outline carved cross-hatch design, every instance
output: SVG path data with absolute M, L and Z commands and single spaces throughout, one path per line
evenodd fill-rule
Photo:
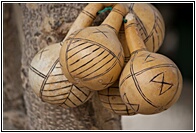
M 158 74 L 153 77 L 150 81 L 151 82 L 157 83 L 162 85 L 160 87 L 160 91 L 159 95 L 162 95 L 163 94 L 172 88 L 173 84 L 171 83 L 169 83 L 164 81 L 164 75 L 165 77 L 164 72 L 162 72 Z M 160 77 L 161 77 L 161 82 L 160 80 L 156 80 Z

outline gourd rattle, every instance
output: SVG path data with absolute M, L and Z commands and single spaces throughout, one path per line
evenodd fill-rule
M 124 55 L 122 47 L 117 37 L 118 32 L 122 23 L 123 16 L 125 16 L 128 10 L 125 5 L 121 4 L 116 4 L 108 16 L 100 26 L 96 27 L 88 27 L 77 31 L 70 35 L 64 42 L 60 52 L 60 62 L 62 65 L 62 70 L 64 74 L 70 82 L 74 83 L 77 87 L 82 88 L 87 88 L 90 90 L 101 90 L 107 88 L 113 84 L 117 79 L 123 67 L 124 63 Z
M 59 54 L 62 43 L 61 41 L 61 43 L 57 43 L 46 47 L 41 50 L 36 54 L 31 63 L 29 71 L 29 78 L 30 84 L 35 93 L 42 99 L 42 101 L 53 104 L 60 105 L 66 108 L 69 107 L 75 107 L 80 105 L 87 101 L 94 93 L 94 92 L 87 90 L 83 88 L 79 88 L 75 86 L 70 82 L 67 79 L 63 74 L 60 66 L 59 59 Z M 95 18 L 97 11 L 101 10 L 104 6 L 102 4 L 98 4 L 90 3 L 92 4 L 88 4 L 85 8 L 79 15 L 73 24 L 66 36 L 64 40 L 72 33 L 76 30 L 89 26 L 93 21 Z
M 129 61 L 122 72 L 119 84 L 121 97 L 125 104 L 131 108 L 135 113 L 146 114 L 153 114 L 158 113 L 165 110 L 171 106 L 177 101 L 180 96 L 182 88 L 182 77 L 180 72 L 177 66 L 168 58 L 162 55 L 150 52 L 146 48 L 144 42 L 139 33 L 139 28 L 136 26 L 138 25 L 134 14 L 130 13 L 126 15 L 127 22 L 125 25 L 125 31 L 127 43 L 131 54 L 131 57 Z

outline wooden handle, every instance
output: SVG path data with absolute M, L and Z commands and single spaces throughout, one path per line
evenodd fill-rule
M 127 44 L 129 48 L 130 53 L 131 53 L 137 50 L 142 49 L 146 49 L 146 47 L 143 41 L 143 39 L 142 39 L 137 27 L 137 23 L 135 19 L 134 14 L 130 13 L 128 13 L 125 18 L 127 21 L 128 22 L 124 24 L 125 29 L 125 33 Z
M 118 33 L 120 28 L 123 21 L 123 17 L 128 13 L 128 7 L 126 5 L 122 4 L 116 4 L 109 15 L 108 16 L 103 22 L 102 25 L 108 25 L 116 30 L 117 34 Z
M 72 25 L 72 26 L 66 36 L 63 41 L 65 41 L 69 35 L 73 33 L 73 32 L 86 27 L 92 24 L 93 21 L 96 17 L 97 12 L 105 7 L 104 6 L 104 5 L 100 3 L 91 3 L 87 5 L 79 15 L 76 19 Z

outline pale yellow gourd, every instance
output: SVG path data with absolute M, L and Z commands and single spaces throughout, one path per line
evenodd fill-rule
M 93 91 L 90 91 L 84 88 L 79 88 L 75 86 L 70 82 L 68 80 L 64 75 L 62 72 L 59 61 L 59 54 L 62 43 L 63 42 L 55 44 L 46 47 L 40 50 L 35 56 L 32 60 L 29 71 L 29 81 L 32 88 L 36 95 L 38 96 L 45 102 L 57 105 L 59 105 L 66 108 L 69 107 L 75 107 L 80 105 L 86 102 L 94 93 Z M 84 9 L 79 15 L 73 24 L 64 40 L 72 33 L 75 31 L 88 26 L 91 25 L 96 16 L 97 11 L 98 11 L 104 8 L 105 7 L 101 4 L 97 3 L 92 3 L 87 5 Z
M 123 18 L 126 14 L 128 10 L 125 5 L 121 4 L 116 4 L 108 16 L 100 26 L 96 27 L 88 27 L 77 31 L 70 35 L 64 42 L 60 52 L 60 62 L 62 65 L 62 69 L 64 74 L 70 82 L 74 83 L 78 87 L 83 88 L 87 88 L 90 90 L 102 90 L 112 85 L 117 79 L 124 65 L 124 54 L 122 46 L 117 37 L 118 32 L 121 26 Z
M 139 28 L 137 26 L 137 22 L 134 14 L 129 13 L 126 17 L 127 21 L 125 25 L 125 31 L 127 43 L 131 54 L 131 57 L 129 61 L 122 72 L 119 84 L 121 97 L 125 104 L 135 111 L 135 113 L 146 114 L 153 114 L 161 112 L 167 109 L 173 105 L 179 98 L 181 93 L 182 87 L 182 77 L 180 72 L 177 66 L 168 58 L 162 55 L 150 52 L 146 48 L 142 38 L 141 37 L 139 32 Z

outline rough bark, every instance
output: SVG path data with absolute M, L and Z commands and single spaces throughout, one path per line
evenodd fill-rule
M 29 84 L 28 77 L 28 68 L 31 61 L 35 54 L 42 48 L 48 45 L 61 41 L 66 34 L 68 29 L 65 27 L 69 27 L 69 23 L 74 21 L 77 16 L 86 4 L 68 3 L 46 4 L 40 3 L 42 4 L 20 4 L 22 12 L 22 24 L 24 39 L 22 43 L 22 67 L 21 72 L 22 82 L 24 90 L 24 95 L 25 103 L 27 111 L 28 119 L 28 124 L 30 129 L 42 129 L 47 130 L 51 129 L 55 130 L 59 129 L 64 130 L 68 129 L 81 130 L 81 129 L 92 130 L 113 129 L 117 130 L 121 129 L 121 122 L 119 116 L 111 113 L 104 109 L 100 103 L 96 95 L 89 101 L 83 105 L 76 108 L 71 108 L 65 109 L 61 107 L 57 107 L 43 102 L 34 94 Z M 95 24 L 98 24 L 104 19 L 100 17 L 96 20 Z M 62 27 L 64 30 L 62 31 Z

